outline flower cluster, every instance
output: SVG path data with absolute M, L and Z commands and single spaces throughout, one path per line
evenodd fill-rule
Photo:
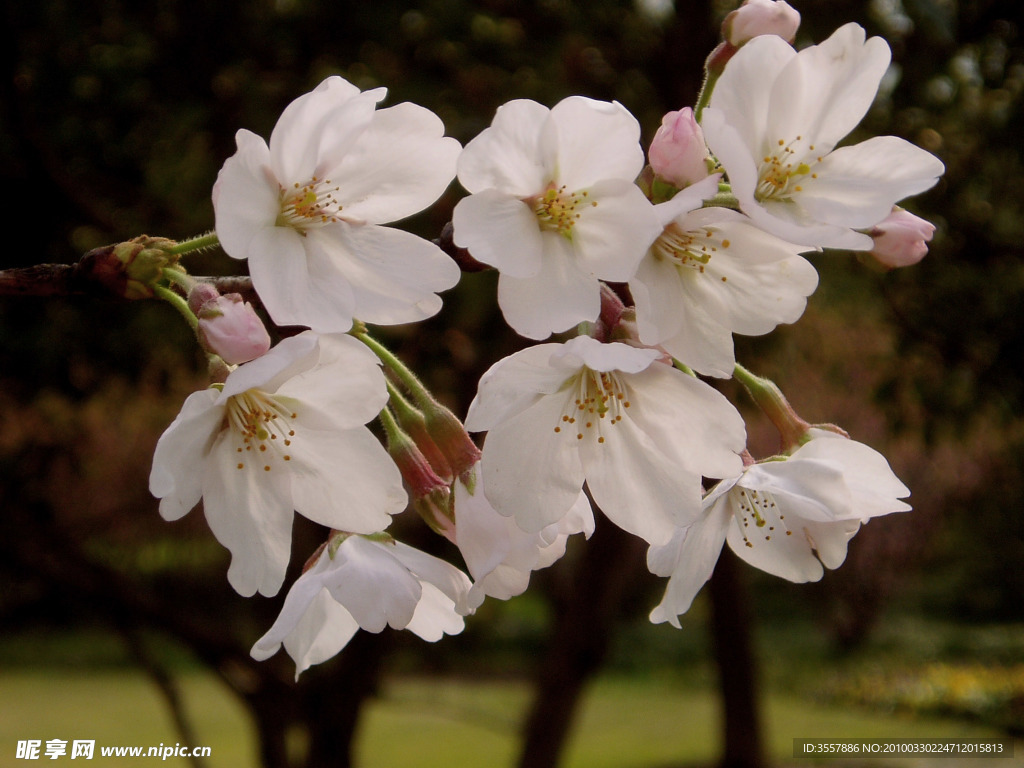
M 676 623 L 710 575 L 724 543 L 757 568 L 792 581 L 814 580 L 844 562 L 848 540 L 872 517 L 905 510 L 908 492 L 880 454 L 834 429 L 803 422 L 774 385 L 737 365 L 732 334 L 761 335 L 800 318 L 819 277 L 805 254 L 832 247 L 869 252 L 889 268 L 919 261 L 934 228 L 894 204 L 933 185 L 944 168 L 937 158 L 899 138 L 883 137 L 836 148 L 867 112 L 888 64 L 889 47 L 854 24 L 799 52 L 792 45 L 800 16 L 784 2 L 749 0 L 725 21 L 721 50 L 709 57 L 707 85 L 696 105 L 666 114 L 645 158 L 638 121 L 621 105 L 572 95 L 550 108 L 529 100 L 511 100 L 463 150 L 430 111 L 410 103 L 378 109 L 385 90 L 363 91 L 335 76 L 285 108 L 268 141 L 243 130 L 215 185 L 216 240 L 232 258 L 247 259 L 255 292 L 275 325 L 309 328 L 273 345 L 250 304 L 194 283 L 176 263 L 161 274 L 190 295 L 184 310 L 211 359 L 214 385 L 191 396 L 157 445 L 150 484 L 166 520 L 181 518 L 200 501 L 213 534 L 231 553 L 228 581 L 242 595 L 276 595 L 286 578 L 294 512 L 330 529 L 285 599 L 279 618 L 251 650 L 266 659 L 283 644 L 300 671 L 338 653 L 358 629 L 407 628 L 429 641 L 457 632 L 486 596 L 504 600 L 525 591 L 532 572 L 561 558 L 570 537 L 607 521 L 648 542 L 650 571 L 669 580 L 651 620 Z M 452 211 L 453 242 L 499 272 L 497 302 L 510 327 L 535 343 L 493 364 L 483 377 L 463 425 L 364 325 L 408 323 L 434 315 L 459 268 L 436 244 L 387 225 L 431 205 L 456 177 L 468 193 Z M 758 462 L 746 450 L 746 426 L 734 404 L 699 376 L 738 379 L 782 435 L 781 453 Z M 458 549 L 469 573 L 396 541 L 386 528 L 408 506 Z M 466 431 L 486 433 L 481 451 Z M 383 444 L 366 425 L 379 419 Z

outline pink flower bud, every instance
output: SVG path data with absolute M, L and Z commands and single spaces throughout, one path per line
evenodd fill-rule
M 680 110 L 668 113 L 663 117 L 661 125 L 654 137 L 649 150 L 649 162 L 657 176 L 677 187 L 682 188 L 707 177 L 709 173 L 706 162 L 709 153 L 705 143 L 702 131 L 695 119 L 692 108 L 686 107 Z
M 741 6 L 726 16 L 722 26 L 722 34 L 725 40 L 737 48 L 755 37 L 763 35 L 776 35 L 791 43 L 794 41 L 800 22 L 800 13 L 783 0 L 745 0 Z
M 933 224 L 895 205 L 889 216 L 869 231 L 874 240 L 874 245 L 870 253 L 881 264 L 890 268 L 906 267 L 917 263 L 929 252 L 927 243 L 931 241 L 935 228 Z
M 207 350 L 219 356 L 226 362 L 233 365 L 247 362 L 266 353 L 270 347 L 270 338 L 262 322 L 249 302 L 244 302 L 240 294 L 226 294 L 205 302 L 197 313 L 199 322 L 197 332 L 201 345 Z

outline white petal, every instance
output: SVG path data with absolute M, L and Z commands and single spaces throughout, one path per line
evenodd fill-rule
M 589 189 L 588 203 L 578 207 L 579 217 L 572 229 L 572 241 L 580 269 L 598 278 L 615 282 L 625 282 L 631 279 L 641 258 L 662 229 L 653 207 L 638 187 L 631 182 L 610 180 L 596 184 Z
M 457 172 L 460 183 L 471 193 L 478 193 L 488 189 L 496 189 L 518 198 L 525 198 L 538 194 L 551 179 L 540 153 L 540 133 L 551 111 L 534 101 L 522 99 L 510 101 L 498 108 L 492 124 L 466 145 L 458 160 Z
M 707 384 L 666 365 L 658 364 L 638 374 L 630 382 L 635 411 L 631 410 L 632 417 L 674 463 L 696 474 L 714 478 L 733 477 L 740 473 L 743 464 L 738 454 L 745 448 L 746 434 L 742 418 L 731 403 L 719 392 Z
M 254 285 L 271 317 L 280 325 L 304 325 L 322 333 L 343 333 L 351 328 L 354 303 L 352 288 L 334 263 L 348 254 L 338 253 L 335 244 L 320 237 L 320 230 L 309 230 L 304 237 L 291 228 L 276 227 L 265 231 L 265 236 L 254 243 L 249 266 Z
M 656 350 L 637 347 L 620 342 L 605 343 L 588 336 L 576 336 L 554 349 L 551 355 L 551 365 L 561 369 L 574 371 L 583 366 L 593 371 L 605 372 L 616 371 L 627 373 L 638 373 L 649 368 L 662 355 Z
M 894 203 L 932 187 L 944 170 L 943 164 L 931 154 L 898 137 L 881 136 L 871 138 L 859 144 L 838 149 L 826 156 L 816 168 L 818 178 L 809 180 L 799 198 L 800 205 L 813 217 L 821 221 L 853 228 L 871 227 L 889 214 Z
M 588 188 L 603 179 L 619 179 L 632 183 L 643 168 L 644 154 L 639 142 L 640 126 L 636 119 L 618 102 L 598 101 L 580 96 L 571 96 L 558 103 L 551 111 L 551 121 L 556 128 L 557 142 L 558 182 L 573 190 Z
M 551 355 L 562 347 L 557 344 L 541 344 L 524 349 L 494 364 L 480 379 L 477 394 L 470 406 L 465 423 L 467 429 L 472 432 L 486 431 L 512 416 L 521 412 L 538 400 L 540 395 L 556 393 L 575 372 L 551 365 Z
M 186 400 L 176 418 L 161 436 L 155 449 L 149 483 L 151 493 L 160 500 L 160 516 L 169 521 L 180 519 L 198 503 L 202 494 L 202 481 L 204 465 L 221 426 L 224 411 L 215 405 L 217 392 L 211 389 L 193 393 Z
M 422 592 L 421 584 L 388 549 L 392 545 L 380 545 L 358 536 L 351 536 L 344 541 L 335 554 L 336 565 L 325 577 L 325 584 L 336 601 L 345 606 L 364 630 L 377 633 L 387 626 L 401 630 L 409 623 Z
M 581 322 L 596 321 L 600 310 L 600 291 L 597 279 L 581 270 L 574 256 L 571 245 L 565 238 L 552 232 L 546 232 L 542 235 L 544 243 L 544 252 L 540 271 L 534 276 L 522 280 L 502 273 L 498 286 L 498 302 L 507 323 L 520 334 L 528 338 L 540 340 L 546 338 L 551 334 L 568 330 Z
M 302 371 L 296 371 L 278 390 L 279 395 L 295 401 L 298 408 L 307 412 L 315 412 L 313 419 L 345 429 L 361 426 L 375 418 L 386 404 L 388 396 L 380 361 L 370 349 L 351 336 L 339 334 L 317 336 L 310 331 L 290 339 L 312 338 L 317 341 L 317 358 L 315 364 Z
M 683 283 L 683 276 L 677 266 L 670 261 L 658 258 L 648 252 L 639 265 L 636 273 L 629 283 L 630 291 L 635 301 L 638 331 L 644 344 L 656 345 L 675 336 L 683 329 L 687 314 L 686 290 Z
M 296 664 L 296 678 L 311 665 L 320 663 L 334 656 L 344 647 L 359 628 L 357 623 L 346 609 L 335 601 L 323 585 L 323 573 L 331 568 L 331 561 L 325 551 L 314 567 L 298 578 L 289 591 L 278 617 L 272 626 L 254 645 L 249 654 L 255 659 L 262 661 L 276 653 L 282 643 Z
M 203 486 L 205 515 L 212 532 L 219 542 L 231 552 L 232 558 L 228 573 L 228 581 L 238 593 L 247 597 L 257 592 L 271 597 L 279 591 L 290 556 L 291 531 L 293 514 L 289 475 L 278 468 L 266 472 L 259 460 L 253 461 L 248 455 L 240 462 L 229 432 L 223 432 L 215 445 L 206 466 Z
M 731 182 L 735 185 L 734 172 L 730 164 L 724 162 L 712 139 L 717 137 L 719 125 L 729 123 L 750 155 L 761 154 L 765 133 L 772 86 L 782 69 L 798 55 L 788 43 L 774 35 L 757 36 L 746 44 L 731 58 L 713 91 L 710 107 L 702 113 L 701 125 L 710 148 L 728 170 Z M 721 116 L 709 123 L 711 108 Z
M 456 635 L 464 629 L 464 620 L 456 611 L 452 600 L 432 583 L 423 583 L 421 598 L 417 604 L 412 618 L 405 627 L 427 642 L 436 642 L 446 635 Z
M 225 253 L 237 259 L 244 259 L 248 257 L 253 239 L 260 237 L 263 229 L 273 227 L 280 209 L 279 188 L 269 166 L 269 150 L 261 138 L 248 131 L 241 130 L 236 133 L 237 152 L 226 161 L 218 175 L 214 204 L 216 233 Z
M 510 418 L 490 431 L 484 445 L 481 465 L 486 496 L 498 513 L 514 517 L 518 525 L 527 532 L 535 533 L 560 520 L 574 507 L 582 487 L 584 476 L 575 437 L 564 430 L 556 434 L 553 429 L 560 424 L 568 393 L 543 397 L 521 413 Z
M 334 529 L 366 534 L 383 530 L 390 522 L 390 516 L 403 510 L 408 502 L 399 471 L 384 449 L 368 430 L 362 427 L 341 432 L 319 429 L 320 423 L 305 420 L 300 409 L 291 445 L 286 448 L 291 458 L 286 465 L 292 476 L 292 492 L 295 509 L 305 517 Z
M 357 88 L 341 78 L 334 76 L 326 79 L 314 90 L 294 100 L 282 113 L 275 126 L 269 142 L 273 168 L 277 178 L 286 186 L 293 182 L 305 183 L 315 176 L 322 178 L 329 174 L 370 123 L 376 105 L 386 94 L 385 89 L 377 89 L 361 94 Z
M 662 601 L 650 613 L 650 621 L 654 623 L 668 622 L 679 629 L 678 616 L 688 611 L 696 595 L 712 574 L 721 552 L 731 520 L 731 516 L 723 500 L 717 504 L 709 506 L 700 519 L 688 527 L 677 529 L 670 543 L 662 547 L 652 547 L 648 554 L 648 566 L 652 573 L 670 577 Z
M 218 398 L 218 404 L 225 404 L 230 397 L 243 393 L 250 389 L 259 389 L 266 392 L 275 392 L 279 386 L 293 377 L 315 365 L 319 355 L 318 344 L 318 337 L 314 334 L 307 332 L 283 340 L 262 356 L 240 366 L 230 373 Z
M 375 112 L 368 128 L 332 172 L 332 181 L 339 187 L 335 195 L 343 204 L 342 215 L 348 219 L 378 224 L 398 221 L 422 210 L 436 201 L 454 178 L 456 162 L 462 146 L 454 139 L 444 137 L 444 125 L 434 113 L 420 106 L 406 102 Z
M 470 586 L 469 578 L 459 569 L 447 562 L 408 545 L 396 541 L 393 545 L 377 544 L 391 550 L 392 554 L 421 581 L 434 587 L 447 597 L 450 603 L 454 604 L 463 600 Z
M 818 459 L 837 463 L 842 469 L 844 480 L 852 496 L 852 504 L 855 515 L 861 519 L 901 511 L 908 511 L 910 506 L 898 500 L 910 496 L 910 491 L 894 474 L 884 456 L 868 446 L 853 440 L 825 432 L 823 437 L 812 439 L 794 453 L 792 458 Z
M 356 225 L 340 222 L 320 228 L 315 233 L 318 242 L 335 257 L 329 268 L 349 284 L 354 300 L 353 315 L 365 322 L 388 325 L 420 321 L 435 314 L 443 305 L 436 293 L 456 285 L 461 274 L 456 264 L 433 243 L 405 231 L 373 225 Z
M 604 443 L 599 443 L 593 435 L 585 435 L 580 447 L 587 483 L 595 502 L 606 516 L 621 528 L 642 538 L 650 544 L 665 544 L 670 540 L 678 523 L 689 522 L 699 513 L 701 493 L 700 476 L 674 464 L 649 438 L 629 416 L 613 425 L 609 424 L 603 429 Z M 576 437 L 568 433 L 567 439 Z
M 832 36 L 818 45 L 805 48 L 780 71 L 772 86 L 765 137 L 769 142 L 780 139 L 788 143 L 800 135 L 820 154 L 828 152 L 859 123 L 873 102 L 880 82 L 888 67 L 890 54 L 887 43 L 878 36 L 865 41 L 865 32 L 858 24 L 849 23 L 836 30 Z
M 494 267 L 503 274 L 518 278 L 530 277 L 540 271 L 544 248 L 537 216 L 526 203 L 511 194 L 495 189 L 488 189 L 458 201 L 453 213 L 454 242 L 459 246 L 467 248 L 476 260 Z

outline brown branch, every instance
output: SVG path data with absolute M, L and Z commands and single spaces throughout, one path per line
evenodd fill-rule
M 76 264 L 42 264 L 26 267 L 0 270 L 0 296 L 21 296 L 44 297 L 82 295 L 106 298 L 125 298 L 127 278 L 124 271 L 124 266 L 115 255 L 115 245 L 108 245 L 88 251 Z M 452 225 L 449 221 L 432 242 L 452 258 L 464 272 L 482 271 L 490 268 L 475 260 L 467 249 L 458 247 L 454 242 Z M 222 294 L 239 293 L 248 301 L 259 301 L 249 276 L 202 276 L 194 279 L 211 284 Z

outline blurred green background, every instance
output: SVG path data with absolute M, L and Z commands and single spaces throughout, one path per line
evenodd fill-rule
M 814 585 L 793 585 L 741 569 L 767 717 L 767 759 L 784 761 L 794 737 L 1004 734 L 1024 733 L 1024 433 L 1023 422 L 1024 205 L 1022 13 L 1016 0 L 804 0 L 798 46 L 822 40 L 839 24 L 854 20 L 891 41 L 894 63 L 875 105 L 851 141 L 873 134 L 899 134 L 939 155 L 948 169 L 938 187 L 905 205 L 938 226 L 929 256 L 914 268 L 882 274 L 839 252 L 813 257 L 823 279 L 802 321 L 764 338 L 736 340 L 741 362 L 776 381 L 807 421 L 837 423 L 885 454 L 912 491 L 913 513 L 872 521 L 852 543 L 847 564 Z M 563 562 L 534 576 L 530 593 L 503 605 L 488 601 L 461 636 L 431 646 L 397 633 L 365 638 L 296 686 L 284 654 L 261 666 L 248 660 L 247 649 L 272 621 L 283 598 L 242 600 L 224 580 L 227 558 L 196 512 L 174 526 L 162 523 L 146 488 L 152 447 L 188 393 L 205 385 L 201 361 L 186 328 L 169 307 L 146 303 L 4 297 L 0 313 L 0 766 L 12 765 L 17 739 L 88 737 L 114 744 L 196 742 L 213 746 L 211 765 L 504 765 L 521 753 L 516 734 L 581 573 L 585 548 L 573 547 Z M 703 63 L 733 2 L 592 0 L 357 2 L 313 0 L 66 0 L 4 3 L 0 165 L 8 233 L 0 268 L 72 262 L 91 248 L 144 233 L 182 239 L 213 227 L 209 191 L 242 126 L 267 137 L 282 107 L 332 73 L 363 87 L 388 86 L 388 104 L 411 100 L 439 113 L 451 134 L 465 143 L 488 124 L 498 104 L 527 97 L 549 105 L 572 93 L 620 101 L 639 118 L 648 142 L 666 111 L 694 103 Z M 678 630 L 645 622 L 662 586 L 643 572 L 642 551 L 625 544 L 615 572 L 627 581 L 610 600 L 589 674 L 598 674 L 570 737 L 563 765 L 656 766 L 711 763 L 719 756 L 717 686 L 704 594 Z M 467 274 L 436 319 L 382 335 L 460 415 L 483 369 L 521 345 L 495 311 L 493 273 Z M 402 226 L 436 238 L 460 194 L 456 183 L 438 205 Z M 216 251 L 188 261 L 193 274 L 234 274 L 245 267 Z M 747 410 L 754 454 L 774 451 L 772 429 Z M 297 522 L 295 569 L 323 533 Z M 412 523 L 407 536 L 450 556 Z M 334 758 L 318 753 L 334 739 Z

